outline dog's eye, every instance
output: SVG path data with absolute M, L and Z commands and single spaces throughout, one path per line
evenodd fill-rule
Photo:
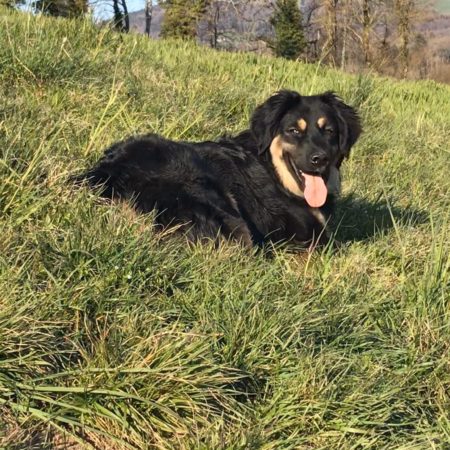
M 330 135 L 334 133 L 334 132 L 333 128 L 327 127 L 326 126 L 325 131 L 326 133 L 330 134 Z
M 297 135 L 300 134 L 300 130 L 298 128 L 292 127 L 294 128 L 289 128 L 288 131 L 289 133 Z

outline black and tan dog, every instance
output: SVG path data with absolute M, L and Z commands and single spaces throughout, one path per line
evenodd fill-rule
M 199 143 L 170 141 L 156 135 L 137 136 L 112 145 L 95 167 L 78 177 L 79 181 L 85 180 L 105 197 L 131 200 L 136 210 L 145 213 L 157 210 L 156 223 L 164 227 L 175 225 L 192 240 L 207 238 L 215 239 L 221 236 L 239 240 L 247 245 L 260 245 L 266 242 L 289 242 L 306 247 L 316 242 L 324 243 L 328 239 L 324 228 L 333 208 L 334 199 L 340 190 L 340 165 L 362 132 L 357 112 L 332 93 L 306 97 L 292 91 L 280 91 L 254 110 L 249 129 L 234 137 Z

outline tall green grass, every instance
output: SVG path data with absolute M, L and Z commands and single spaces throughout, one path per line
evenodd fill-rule
M 154 41 L 135 35 L 125 36 L 78 21 L 53 20 L 0 10 L 0 447 L 8 449 L 43 448 L 151 449 L 450 449 L 449 179 L 450 87 L 430 82 L 400 82 L 368 76 L 352 76 L 317 66 L 252 55 L 214 52 L 188 43 Z M 279 88 L 292 88 L 306 94 L 332 89 L 361 110 L 366 131 L 344 167 L 344 193 L 334 225 L 341 250 L 294 255 L 278 249 L 271 260 L 229 244 L 194 246 L 154 233 L 151 218 L 134 216 L 126 206 L 102 203 L 91 193 L 69 187 L 66 178 L 96 160 L 105 146 L 132 133 L 157 132 L 174 139 L 207 139 L 245 129 L 252 108 Z

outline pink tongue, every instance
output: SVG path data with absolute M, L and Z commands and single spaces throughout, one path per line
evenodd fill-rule
M 321 207 L 325 203 L 327 196 L 327 189 L 324 181 L 321 176 L 305 174 L 307 173 L 303 173 L 302 175 L 304 178 L 305 187 L 304 192 L 304 196 L 308 204 L 312 207 Z

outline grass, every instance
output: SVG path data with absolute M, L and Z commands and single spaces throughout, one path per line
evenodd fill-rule
M 2 10 L 0 21 L 0 448 L 11 450 L 27 448 L 166 449 L 450 449 L 449 151 L 450 119 L 450 87 L 430 82 L 401 82 L 373 77 L 357 77 L 320 67 L 252 55 L 214 52 L 188 43 L 152 41 L 136 35 L 124 36 L 95 28 L 85 22 L 46 19 Z M 252 108 L 281 86 L 307 94 L 332 89 L 361 110 L 366 131 L 345 166 L 345 188 L 335 225 L 341 250 L 292 255 L 279 248 L 271 260 L 233 246 L 190 246 L 154 233 L 150 217 L 135 217 L 125 206 L 100 203 L 92 193 L 68 187 L 67 178 L 98 158 L 106 145 L 131 133 L 157 132 L 174 139 L 205 139 L 245 129 Z

